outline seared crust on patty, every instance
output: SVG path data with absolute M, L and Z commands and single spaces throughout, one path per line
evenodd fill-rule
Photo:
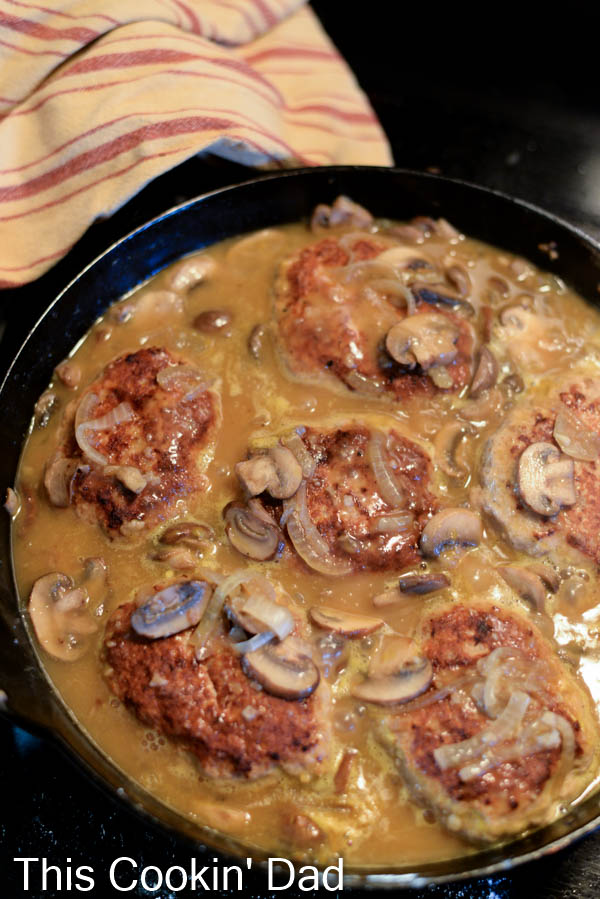
M 277 282 L 275 306 L 280 347 L 287 364 L 296 376 L 313 380 L 328 374 L 354 390 L 391 396 L 405 401 L 416 395 L 432 395 L 440 390 L 425 372 L 418 368 L 409 370 L 395 362 L 385 349 L 385 336 L 391 328 L 406 317 L 406 310 L 397 305 L 382 287 L 374 289 L 346 277 L 344 268 L 350 261 L 350 252 L 354 262 L 374 259 L 391 245 L 375 236 L 358 236 L 354 243 L 341 245 L 338 238 L 328 237 L 304 249 L 285 262 Z M 459 391 L 470 381 L 474 342 L 473 330 L 464 316 L 447 308 L 436 308 L 435 312 L 454 324 L 459 332 L 456 358 L 443 368 L 449 377 L 447 389 Z M 416 311 L 432 311 L 433 307 L 419 301 L 417 296 Z
M 600 566 L 600 472 L 597 461 L 586 462 L 574 459 L 575 504 L 560 510 L 555 516 L 545 517 L 529 509 L 522 500 L 518 489 L 517 472 L 519 459 L 526 447 L 539 442 L 551 443 L 559 448 L 552 435 L 559 409 L 569 409 L 585 427 L 600 435 L 600 380 L 588 378 L 569 379 L 557 387 L 549 401 L 540 401 L 534 405 L 524 402 L 510 412 L 501 426 L 488 442 L 484 450 L 481 469 L 482 488 L 480 499 L 482 507 L 516 549 L 532 555 L 548 555 L 558 564 L 573 560 L 580 561 L 583 554 Z
M 242 776 L 252 779 L 267 774 L 279 765 L 294 773 L 318 769 L 328 752 L 329 733 L 327 687 L 322 682 L 313 695 L 304 700 L 290 701 L 275 697 L 258 688 L 243 672 L 240 659 L 223 637 L 212 640 L 206 660 L 198 661 L 189 642 L 190 630 L 166 638 L 149 640 L 137 635 L 131 628 L 131 617 L 137 606 L 132 601 L 119 607 L 108 620 L 104 645 L 104 655 L 108 667 L 106 675 L 110 688 L 143 722 L 176 739 L 197 757 L 204 773 L 214 777 Z
M 189 365 L 163 348 L 152 347 L 122 356 L 109 363 L 99 377 L 81 397 L 79 408 L 86 402 L 90 411 L 86 418 L 98 420 L 125 403 L 133 413 L 129 419 L 107 428 L 87 432 L 86 438 L 112 470 L 85 456 L 75 440 L 74 421 L 67 426 L 67 438 L 58 453 L 78 464 L 70 486 L 70 500 L 82 517 L 99 522 L 111 536 L 117 533 L 130 534 L 167 519 L 174 503 L 204 489 L 205 483 L 201 471 L 203 458 L 209 451 L 220 416 L 219 396 L 200 379 L 197 384 L 184 377 L 161 386 L 156 377 L 162 370 L 182 371 L 176 367 Z M 144 477 L 145 485 L 137 494 L 119 479 L 119 467 L 132 467 Z
M 559 804 L 574 801 L 596 776 L 598 731 L 589 697 L 546 639 L 520 608 L 511 604 L 498 605 L 476 599 L 472 604 L 440 603 L 425 617 L 420 638 L 421 651 L 431 661 L 435 680 L 428 693 L 401 709 L 385 723 L 384 740 L 397 761 L 414 799 L 431 808 L 439 820 L 450 829 L 475 842 L 489 842 L 505 838 L 552 819 L 559 811 Z M 434 753 L 439 747 L 458 744 L 486 731 L 491 734 L 499 716 L 490 717 L 484 690 L 486 676 L 496 678 L 494 690 L 501 695 L 503 708 L 517 691 L 528 695 L 526 711 L 515 732 L 490 740 L 484 752 L 498 755 L 495 762 L 484 764 L 474 777 L 460 766 L 480 762 L 482 754 L 442 769 Z M 559 716 L 566 733 L 546 749 L 531 741 L 511 753 L 509 746 L 524 738 L 527 728 L 540 723 L 545 712 Z M 496 655 L 495 674 L 487 675 L 482 663 L 496 650 Z M 568 770 L 563 770 L 562 753 L 569 754 L 568 740 L 573 745 Z
M 350 424 L 344 427 L 325 431 L 308 427 L 301 438 L 316 462 L 315 472 L 306 482 L 306 506 L 310 519 L 326 542 L 333 557 L 349 562 L 354 570 L 401 570 L 419 562 L 422 557 L 418 548 L 419 537 L 428 517 L 437 507 L 437 501 L 429 491 L 431 476 L 431 462 L 425 451 L 415 443 L 393 430 L 375 433 L 363 424 Z M 377 440 L 383 461 L 401 498 L 401 506 L 393 505 L 384 498 L 374 470 L 371 443 Z M 399 516 L 392 521 L 392 512 Z

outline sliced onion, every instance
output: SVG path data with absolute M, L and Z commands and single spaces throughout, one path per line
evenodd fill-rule
M 353 246 L 357 243 L 364 240 L 372 242 L 373 238 L 373 234 L 362 231 L 354 231 L 342 235 L 338 240 L 338 245 L 350 256 L 350 262 L 347 264 L 351 264 L 354 257 Z
M 251 595 L 240 607 L 240 611 L 244 614 L 255 620 L 277 636 L 280 641 L 289 635 L 294 628 L 294 618 L 288 608 L 262 596 Z
M 442 745 L 434 750 L 433 754 L 438 767 L 443 771 L 450 768 L 463 767 L 465 762 L 469 762 L 483 754 L 489 747 L 493 747 L 502 740 L 516 736 L 531 700 L 530 696 L 522 691 L 516 690 L 512 694 L 505 708 L 496 720 L 473 737 L 456 743 Z
M 368 457 L 381 495 L 385 502 L 394 508 L 402 508 L 406 503 L 406 497 L 403 492 L 398 486 L 392 473 L 385 461 L 384 450 L 384 437 L 382 433 L 374 430 L 368 445 Z
M 553 434 L 554 438 L 563 452 L 570 457 L 583 461 L 596 461 L 600 456 L 600 435 L 585 426 L 567 407 L 559 409 L 556 419 Z
M 281 440 L 282 444 L 288 448 L 293 454 L 302 468 L 303 477 L 308 479 L 313 476 L 317 464 L 315 459 L 306 446 L 302 438 L 300 431 L 305 429 L 297 429 Z
M 286 518 L 286 525 L 288 534 L 298 555 L 313 569 L 327 575 L 338 576 L 348 574 L 352 571 L 352 564 L 334 557 L 328 545 L 310 518 L 306 500 L 306 485 L 304 481 L 293 498 L 284 502 L 284 515 L 289 512 Z
M 527 659 L 519 649 L 508 647 L 498 647 L 486 657 L 478 662 L 477 666 L 478 670 L 485 678 L 482 697 L 482 708 L 490 717 L 494 718 L 499 714 L 505 703 L 505 699 L 502 694 L 508 686 L 516 686 L 528 692 L 536 694 L 543 698 L 547 695 L 546 686 L 549 674 L 544 664 L 538 660 Z
M 555 729 L 559 732 L 561 739 L 561 745 L 562 749 L 560 766 L 556 773 L 556 777 L 562 781 L 572 769 L 575 756 L 575 737 L 572 725 L 564 717 L 549 711 L 545 711 L 540 720 L 543 724 Z
M 223 609 L 226 600 L 241 585 L 253 580 L 264 580 L 266 584 L 270 583 L 252 571 L 244 570 L 225 577 L 218 585 L 213 594 L 202 619 L 190 637 L 191 643 L 197 647 L 196 654 L 203 648 L 208 638 L 214 630 Z
M 107 459 L 89 443 L 85 435 L 87 431 L 110 430 L 125 422 L 129 421 L 134 417 L 134 413 L 129 403 L 122 402 L 100 418 L 77 422 L 76 416 L 75 438 L 84 455 L 92 461 L 103 466 L 107 464 Z M 93 406 L 97 405 L 98 399 L 94 394 L 89 394 L 94 398 Z M 86 411 L 89 404 L 86 396 L 85 401 Z M 84 415 L 82 409 L 80 417 Z
M 255 635 L 251 638 L 247 640 L 233 644 L 233 647 L 236 653 L 245 654 L 259 649 L 274 639 L 275 635 L 272 631 L 265 631 Z
M 413 514 L 410 511 L 402 510 L 400 511 L 391 513 L 378 517 L 375 521 L 373 530 L 379 534 L 394 534 L 403 533 L 407 531 L 414 525 L 415 519 Z
M 556 748 L 561 744 L 561 734 L 557 728 L 549 728 L 543 720 L 544 716 L 542 718 L 525 727 L 517 739 L 503 745 L 494 747 L 482 755 L 480 759 L 461 768 L 458 773 L 461 780 L 467 782 L 476 779 L 492 769 L 506 762 L 517 761 L 538 752 Z M 565 724 L 565 719 L 561 719 Z
M 363 393 L 367 393 L 373 395 L 380 395 L 386 390 L 386 384 L 385 380 L 367 376 L 354 369 L 348 372 L 344 377 L 345 382 L 350 388 Z
M 208 389 L 209 383 L 203 374 L 197 369 L 192 366 L 183 364 L 167 366 L 159 371 L 156 376 L 157 383 L 165 390 L 169 392 L 186 389 L 183 400 L 191 400 L 200 393 Z

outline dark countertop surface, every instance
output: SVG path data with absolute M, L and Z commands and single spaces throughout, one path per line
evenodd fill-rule
M 392 3 L 374 0 L 358 22 L 345 5 L 326 0 L 312 4 L 368 94 L 391 141 L 398 166 L 432 170 L 502 190 L 547 208 L 600 238 L 600 122 L 594 40 L 600 22 L 589 4 L 575 2 L 557 15 L 509 2 L 501 7 L 467 5 L 403 9 L 391 20 Z M 110 889 L 105 872 L 117 856 L 132 856 L 141 865 L 185 865 L 190 857 L 189 848 L 145 825 L 98 790 L 57 748 L 0 720 L 1 846 L 2 894 L 5 899 L 26 895 L 54 897 L 60 895 L 52 878 L 43 892 L 37 874 L 28 893 L 23 892 L 20 868 L 12 857 L 47 858 L 49 864 L 93 865 L 97 873 L 97 887 L 90 895 L 104 897 L 123 894 Z M 216 187 L 243 180 L 253 173 L 232 164 L 195 158 L 150 185 L 109 220 L 94 225 L 64 261 L 33 286 L 0 294 L 6 324 L 1 365 L 5 366 L 37 314 L 68 280 L 113 240 L 172 205 Z M 547 899 L 595 899 L 600 889 L 600 833 L 568 849 L 499 877 L 431 888 L 415 895 L 449 899 L 515 899 L 522 896 L 543 896 Z M 247 896 L 267 896 L 264 876 L 253 873 L 244 880 Z M 187 890 L 146 892 L 140 887 L 128 895 L 170 897 L 193 895 Z M 211 865 L 213 852 L 198 853 Z M 307 895 L 295 889 L 282 895 Z

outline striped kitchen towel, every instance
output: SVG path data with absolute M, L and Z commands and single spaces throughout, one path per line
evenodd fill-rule
M 269 167 L 321 164 L 392 164 L 386 138 L 355 78 L 303 0 L 0 0 L 0 287 L 16 286 L 35 279 L 63 256 L 97 217 L 110 214 L 152 179 L 203 150 L 251 166 Z

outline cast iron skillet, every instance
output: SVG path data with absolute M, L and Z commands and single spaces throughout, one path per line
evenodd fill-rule
M 536 208 L 499 193 L 432 175 L 399 170 L 357 167 L 292 170 L 213 192 L 169 211 L 116 243 L 82 272 L 50 305 L 24 342 L 0 389 L 0 491 L 13 484 L 23 441 L 29 427 L 34 403 L 50 381 L 54 366 L 64 358 L 107 306 L 180 256 L 233 235 L 306 217 L 318 202 L 330 202 L 342 192 L 381 216 L 403 219 L 417 215 L 444 216 L 465 233 L 524 256 L 554 272 L 592 303 L 600 300 L 600 247 L 577 229 Z M 204 843 L 231 854 L 262 856 L 249 846 L 211 830 L 199 828 L 161 804 L 114 767 L 77 724 L 44 673 L 34 641 L 19 615 L 12 570 L 8 515 L 0 518 L 0 708 L 12 719 L 68 746 L 100 784 L 158 823 L 192 841 Z M 505 846 L 492 848 L 457 859 L 419 866 L 417 871 L 399 867 L 384 871 L 357 870 L 348 874 L 347 885 L 381 886 L 418 886 L 455 879 L 488 875 L 565 846 L 600 825 L 600 793 L 583 802 L 559 821 Z M 555 242 L 559 256 L 553 261 L 538 246 Z

